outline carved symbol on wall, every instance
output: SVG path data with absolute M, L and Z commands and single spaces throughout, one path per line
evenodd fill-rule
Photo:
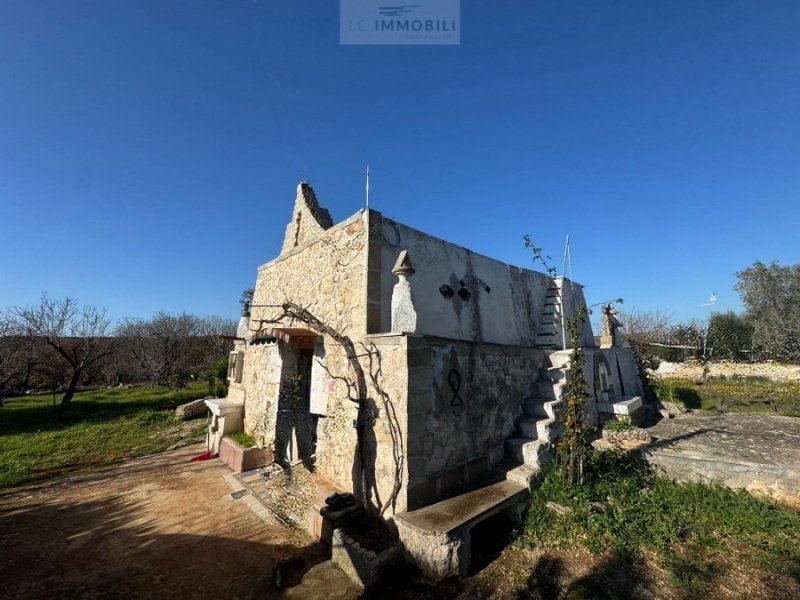
M 459 393 L 462 381 L 462 376 L 457 370 L 451 369 L 448 374 L 447 378 L 450 388 L 453 392 L 453 396 L 450 403 L 451 406 L 463 406 L 463 400 L 459 395 Z

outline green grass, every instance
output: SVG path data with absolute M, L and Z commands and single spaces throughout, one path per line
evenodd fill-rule
M 782 415 L 800 417 L 800 382 L 783 381 L 779 382 L 756 376 L 735 376 L 731 377 L 713 377 L 706 383 L 699 385 L 690 379 L 676 378 L 664 378 L 663 381 L 674 388 L 676 396 L 689 408 L 712 410 L 724 405 L 725 410 L 732 412 L 769 412 Z
M 235 432 L 226 435 L 231 439 L 244 448 L 249 448 L 255 446 L 256 442 L 255 438 L 251 435 L 247 434 L 243 432 Z
M 584 484 L 570 488 L 565 485 L 558 470 L 552 466 L 546 470 L 540 485 L 534 487 L 527 519 L 519 541 L 524 545 L 540 545 L 560 548 L 583 544 L 592 552 L 610 551 L 615 555 L 630 561 L 643 561 L 646 549 L 653 552 L 661 566 L 669 572 L 675 584 L 688 591 L 698 592 L 713 586 L 715 579 L 723 574 L 728 564 L 725 557 L 768 571 L 800 578 L 800 513 L 753 497 L 745 492 L 700 484 L 680 484 L 654 474 L 650 467 L 633 453 L 593 452 L 586 467 L 587 479 Z M 544 506 L 548 500 L 572 508 L 572 513 L 560 516 Z M 603 503 L 591 507 L 590 502 Z
M 208 395 L 206 382 L 193 382 L 186 389 L 174 390 L 164 387 L 137 387 L 129 389 L 108 389 L 77 393 L 69 406 L 63 409 L 53 407 L 52 396 L 48 394 L 7 398 L 0 410 L 0 489 L 61 475 L 75 470 L 106 465 L 126 457 L 139 456 L 160 452 L 188 436 L 201 438 L 206 424 L 198 424 L 188 430 L 174 419 L 174 409 L 177 405 Z
M 624 431 L 634 429 L 634 426 L 630 423 L 626 421 L 612 419 L 603 423 L 603 429 L 610 431 Z

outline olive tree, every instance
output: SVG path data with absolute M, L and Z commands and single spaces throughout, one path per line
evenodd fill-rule
M 753 345 L 761 354 L 773 358 L 788 360 L 800 360 L 800 264 L 782 265 L 774 261 L 768 264 L 757 261 L 750 266 L 736 273 L 737 281 L 734 287 L 740 294 L 746 310 L 746 317 L 753 327 Z

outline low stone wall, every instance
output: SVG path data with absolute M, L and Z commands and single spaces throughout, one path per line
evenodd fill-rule
M 355 582 L 365 588 L 369 589 L 376 585 L 385 571 L 399 559 L 400 553 L 397 545 L 393 545 L 378 553 L 367 548 L 362 547 L 341 528 L 333 530 L 332 541 L 332 551 L 331 560 Z
M 206 416 L 208 412 L 208 408 L 205 403 L 205 399 L 200 399 L 178 406 L 176 409 L 175 419 L 180 420 L 188 420 L 201 417 Z
M 644 451 L 646 459 L 669 476 L 679 480 L 721 484 L 733 488 L 742 488 L 793 506 L 800 506 L 800 432 L 796 418 L 764 414 L 733 414 L 709 415 L 687 414 L 664 420 L 647 429 L 654 441 Z

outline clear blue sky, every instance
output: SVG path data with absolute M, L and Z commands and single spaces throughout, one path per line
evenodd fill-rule
M 241 289 L 253 286 L 257 267 L 278 254 L 298 178 L 308 178 L 336 222 L 363 206 L 364 167 L 371 163 L 371 206 L 404 223 L 512 264 L 530 264 L 520 236 L 527 232 L 559 262 L 566 233 L 572 235 L 575 278 L 585 284 L 589 303 L 623 295 L 626 308 L 665 309 L 680 319 L 703 316 L 698 307 L 715 290 L 719 309 L 740 309 L 733 273 L 757 260 L 800 261 L 800 5 L 796 2 L 609 2 L 462 1 L 460 46 L 340 46 L 337 1 L 5 1 L 0 4 L 0 307 L 35 302 L 42 291 L 106 307 L 112 316 L 147 316 L 159 309 L 236 317 Z

